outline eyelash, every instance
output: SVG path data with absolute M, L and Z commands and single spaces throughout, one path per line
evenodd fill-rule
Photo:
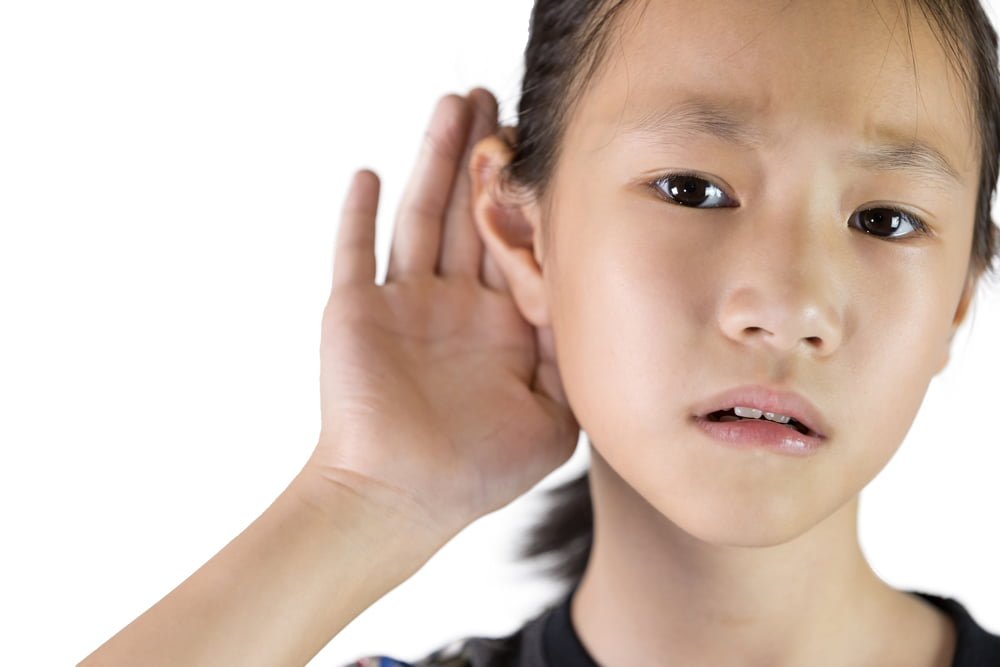
M 711 207 L 682 204 L 669 196 L 660 186 L 670 179 L 687 178 L 709 184 L 712 189 L 730 199 L 720 188 L 710 181 L 690 172 L 674 172 L 661 175 L 647 184 L 658 197 L 671 204 L 691 208 L 733 208 L 733 206 Z M 880 239 L 892 241 L 900 241 L 921 236 L 931 236 L 932 232 L 922 218 L 918 216 L 898 208 L 889 206 L 876 206 L 859 211 L 885 210 L 890 211 L 896 216 L 900 215 L 910 222 L 915 231 L 905 236 L 881 236 L 860 228 L 864 233 Z

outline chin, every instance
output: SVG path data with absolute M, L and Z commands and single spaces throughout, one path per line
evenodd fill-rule
M 746 521 L 736 517 L 723 519 L 716 517 L 698 517 L 690 521 L 673 521 L 676 525 L 697 540 L 713 546 L 741 547 L 747 548 L 776 546 L 790 542 L 808 530 L 811 526 L 790 523 L 765 516 Z
M 693 538 L 709 545 L 751 548 L 777 546 L 794 540 L 822 522 L 829 514 L 816 505 L 815 499 L 800 497 L 790 498 L 778 496 L 763 489 L 750 492 L 696 489 L 689 489 L 682 493 L 653 499 L 652 505 L 676 527 Z
M 817 481 L 816 474 L 789 474 L 779 466 L 754 466 L 730 456 L 720 456 L 707 460 L 696 447 L 694 457 L 681 449 L 647 447 L 638 450 L 660 454 L 642 458 L 635 455 L 635 450 L 602 452 L 596 447 L 591 448 L 591 484 L 601 511 L 618 530 L 641 535 L 655 534 L 662 529 L 666 540 L 691 538 L 712 546 L 750 547 L 771 547 L 791 542 L 825 521 L 847 505 L 850 499 L 837 492 L 845 487 Z

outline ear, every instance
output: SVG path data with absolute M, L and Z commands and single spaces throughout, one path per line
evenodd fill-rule
M 514 153 L 510 144 L 497 134 L 482 138 L 474 147 L 469 162 L 469 173 L 472 186 L 472 206 L 475 223 L 486 250 L 499 268 L 510 292 L 522 316 L 535 327 L 550 326 L 550 314 L 545 293 L 542 265 L 544 256 L 540 208 L 536 199 L 511 192 L 501 178 L 503 168 L 510 163 Z M 507 137 L 512 137 L 515 128 L 503 128 Z
M 950 358 L 950 344 L 962 323 L 965 319 L 976 292 L 979 275 L 972 271 L 969 271 L 954 317 L 952 325 L 951 333 L 944 351 L 943 358 L 938 370 L 939 374 L 946 366 Z

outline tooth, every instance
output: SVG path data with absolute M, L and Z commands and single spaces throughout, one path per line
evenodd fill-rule
M 768 412 L 764 412 L 764 417 L 769 420 L 784 424 L 790 422 L 791 418 L 787 416 L 775 413 Z
M 735 407 L 734 411 L 738 416 L 746 418 L 753 418 L 755 419 L 760 418 L 763 413 L 763 411 L 756 409 L 744 407 Z

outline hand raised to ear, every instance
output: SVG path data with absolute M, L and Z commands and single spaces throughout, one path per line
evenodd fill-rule
M 415 168 L 401 204 L 385 284 L 375 284 L 374 238 L 380 183 L 374 172 L 357 171 L 346 199 L 335 252 L 333 285 L 323 316 L 320 383 L 322 426 L 319 442 L 303 469 L 304 488 L 315 489 L 316 503 L 334 502 L 339 495 L 328 490 L 347 487 L 381 511 L 400 516 L 433 542 L 445 541 L 472 521 L 509 503 L 571 457 L 579 435 L 579 425 L 565 400 L 546 336 L 524 319 L 509 292 L 492 288 L 483 279 L 490 271 L 472 212 L 469 153 L 479 138 L 491 136 L 495 129 L 495 101 L 487 91 L 473 91 L 476 113 L 468 98 L 447 94 L 438 103 Z

